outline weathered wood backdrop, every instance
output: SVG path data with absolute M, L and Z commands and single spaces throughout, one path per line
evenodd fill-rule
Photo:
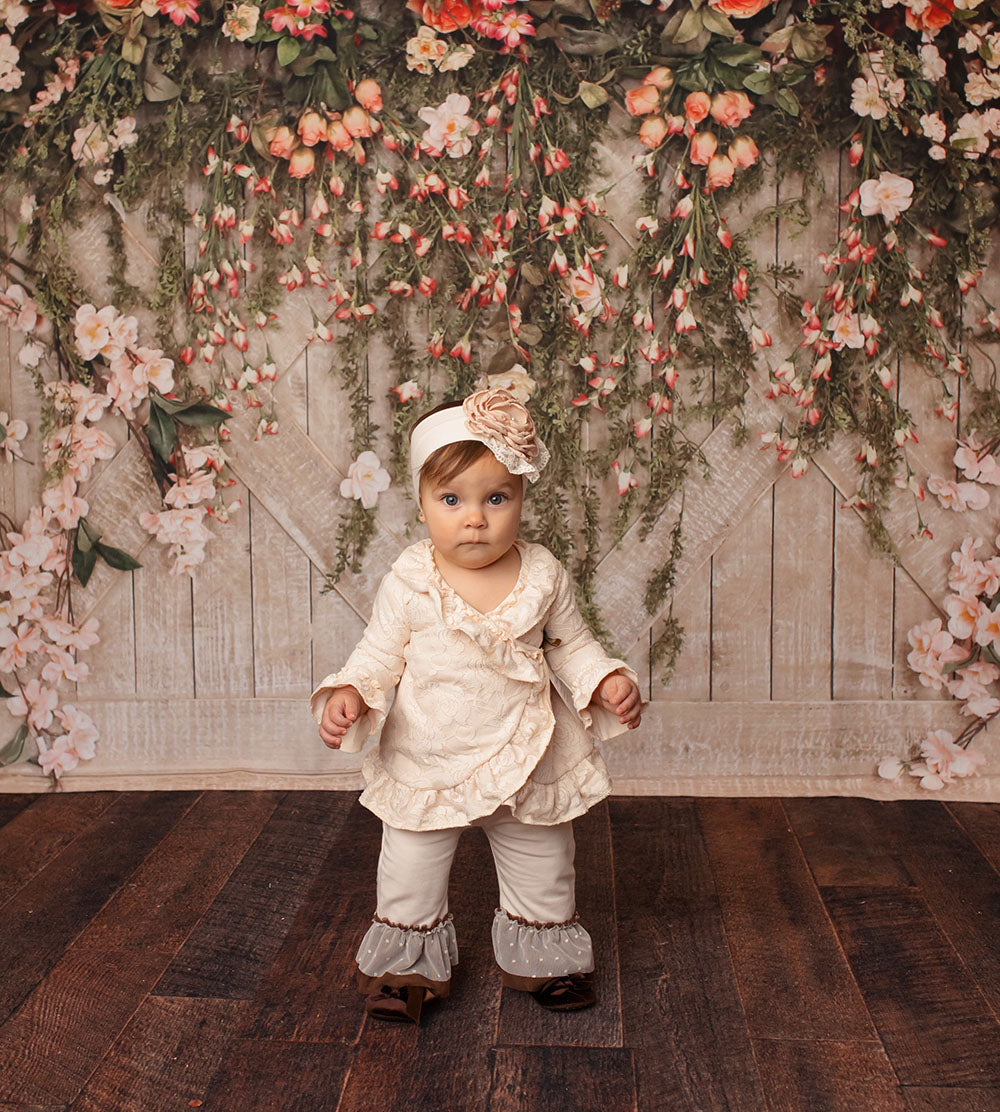
M 677 506 L 642 543 L 633 529 L 619 549 L 611 543 L 616 494 L 609 478 L 604 500 L 607 525 L 596 593 L 616 640 L 642 678 L 647 706 L 641 729 L 604 746 L 619 792 L 743 795 L 828 794 L 883 796 L 922 794 L 910 781 L 902 791 L 874 778 L 878 759 L 906 751 L 929 728 L 961 729 L 955 703 L 922 689 L 906 664 L 908 628 L 934 615 L 944 596 L 951 551 L 968 534 L 994 539 L 997 503 L 981 513 L 956 515 L 928 503 L 922 511 L 935 537 L 917 541 L 912 497 L 900 493 L 888 523 L 902 554 L 901 567 L 871 553 L 858 515 L 844 504 L 855 489 L 856 444 L 847 439 L 822 454 L 800 480 L 759 447 L 758 433 L 774 427 L 776 412 L 764 396 L 763 378 L 752 386 L 745 409 L 751 438 L 738 447 L 731 422 L 691 426 L 712 468 L 690 483 L 685 502 L 685 549 L 673 609 L 687 631 L 683 657 L 667 687 L 648 665 L 648 647 L 664 619 L 646 616 L 641 602 L 647 575 L 668 540 Z M 253 440 L 259 409 L 238 413 L 231 422 L 233 470 L 246 508 L 216 530 L 207 561 L 193 578 L 170 576 L 164 551 L 139 527 L 137 516 L 158 506 L 143 462 L 123 423 L 107 421 L 122 448 L 83 492 L 107 541 L 139 555 L 144 568 L 128 575 L 99 567 L 87 589 L 77 593 L 77 617 L 98 616 L 103 641 L 87 655 L 93 673 L 76 698 L 103 730 L 98 757 L 64 777 L 65 788 L 358 787 L 360 758 L 331 753 L 319 742 L 305 700 L 316 681 L 339 666 L 362 633 L 379 579 L 403 545 L 422 535 L 404 493 L 391 489 L 378 504 L 378 532 L 360 577 L 345 576 L 333 593 L 322 593 L 323 574 L 333 564 L 340 482 L 351 460 L 346 400 L 331 363 L 336 348 L 305 344 L 313 308 L 325 318 L 331 309 L 319 289 L 290 296 L 270 346 L 280 372 L 274 390 L 281 435 Z M 765 226 L 755 241 L 758 259 L 800 266 L 814 295 L 823 287 L 817 255 L 835 244 L 841 171 L 834 161 L 827 166 L 827 193 L 806 227 L 785 220 Z M 127 214 L 127 259 L 109 256 L 103 222 L 119 218 L 98 204 L 92 219 L 74 235 L 81 271 L 93 291 L 108 290 L 104 276 L 120 266 L 141 290 L 154 288 L 156 243 L 140 213 Z M 910 456 L 916 471 L 951 476 L 956 427 L 934 416 L 940 389 L 917 367 L 900 366 L 897 389 L 918 423 L 921 440 Z M 638 183 L 628 165 L 633 139 L 601 152 L 609 184 L 607 238 L 612 252 L 633 234 Z M 37 405 L 30 382 L 15 360 L 20 338 L 4 334 L 0 355 L 0 408 L 29 421 L 28 458 L 38 461 Z M 389 353 L 374 345 L 368 357 L 368 382 L 385 459 L 390 387 L 398 380 Z M 37 499 L 40 469 L 20 463 L 0 471 L 0 502 L 19 521 Z M 948 787 L 951 797 L 1000 800 L 1000 746 L 988 735 L 976 741 L 989 758 L 980 776 Z M 775 297 L 759 313 L 775 337 L 774 362 L 799 341 L 798 323 L 780 318 Z M 730 216 L 736 232 L 764 207 L 802 195 L 801 182 L 785 181 Z M 47 783 L 34 766 L 19 765 L 0 773 L 0 791 L 45 790 Z

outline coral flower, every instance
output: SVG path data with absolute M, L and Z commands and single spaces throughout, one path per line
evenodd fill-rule
M 659 106 L 659 91 L 653 84 L 644 84 L 625 92 L 625 106 L 629 113 L 634 116 L 646 115 L 657 110 Z
M 640 143 L 651 149 L 659 147 L 669 133 L 666 121 L 661 116 L 653 116 L 644 120 L 640 127 L 639 134 Z
M 753 105 L 746 93 L 732 90 L 719 93 L 712 98 L 710 110 L 713 119 L 724 126 L 735 128 L 753 112 Z
M 956 6 L 955 0 L 930 0 L 925 4 L 912 7 L 907 4 L 905 15 L 907 25 L 910 29 L 928 33 L 929 37 L 933 37 L 935 33 L 950 23 Z
M 289 160 L 288 172 L 290 177 L 297 178 L 309 177 L 315 166 L 315 153 L 310 147 L 298 147 L 292 153 Z
M 690 160 L 693 164 L 707 166 L 716 152 L 718 142 L 716 136 L 710 132 L 698 132 L 691 138 L 690 149 Z
M 407 8 L 417 13 L 424 23 L 442 33 L 449 33 L 467 26 L 474 17 L 480 15 L 481 7 L 477 0 L 443 0 L 439 3 L 435 3 L 431 0 L 408 0 Z
M 358 83 L 355 90 L 355 97 L 359 104 L 368 112 L 378 112 L 382 110 L 383 104 L 380 86 L 374 79 L 368 78 Z
M 684 106 L 685 115 L 690 122 L 695 123 L 701 122 L 709 113 L 712 102 L 708 94 L 702 91 L 691 92 L 685 99 Z
M 734 18 L 745 19 L 750 18 L 769 6 L 770 0 L 709 0 L 709 6 L 726 15 Z

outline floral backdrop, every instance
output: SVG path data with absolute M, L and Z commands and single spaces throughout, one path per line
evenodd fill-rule
M 995 0 L 659 0 L 385 0 L 347 8 L 327 0 L 233 4 L 217 0 L 0 0 L 0 162 L 9 237 L 0 254 L 0 315 L 18 337 L 16 361 L 42 397 L 43 487 L 26 520 L 0 515 L 0 678 L 15 730 L 0 763 L 32 759 L 54 780 L 93 755 L 99 728 L 70 701 L 100 627 L 74 618 L 73 582 L 86 583 L 98 560 L 127 571 L 139 564 L 89 522 L 85 486 L 96 464 L 115 455 L 121 422 L 140 446 L 163 505 L 140 520 L 183 575 L 211 556 L 212 531 L 239 507 L 228 492 L 226 419 L 237 409 L 258 407 L 257 437 L 281 435 L 267 386 L 277 373 L 269 342 L 292 298 L 308 296 L 311 344 L 328 345 L 349 400 L 350 464 L 330 581 L 362 566 L 380 493 L 405 481 L 406 428 L 425 410 L 488 381 L 530 400 L 554 457 L 533 504 L 530 528 L 572 566 L 589 622 L 603 629 L 591 593 L 602 481 L 613 476 L 618 537 L 635 521 L 648 530 L 700 461 L 691 423 L 738 412 L 752 378 L 763 375 L 775 418 L 761 445 L 803 475 L 813 454 L 840 434 L 860 438 L 856 497 L 874 545 L 892 554 L 881 516 L 895 487 L 912 492 L 915 532 L 927 531 L 919 507 L 928 496 L 957 511 L 985 507 L 999 479 L 1000 414 L 994 376 L 974 381 L 969 351 L 993 364 L 1000 312 L 978 289 L 997 219 L 997 158 L 1000 153 L 1000 39 Z M 1000 558 L 972 537 L 958 551 L 940 614 L 912 629 L 910 663 L 924 684 L 960 699 L 970 726 L 957 737 L 934 731 L 915 754 L 883 761 L 880 776 L 914 775 L 929 789 L 974 772 L 981 758 L 968 743 L 1000 710 Z M 761 263 L 749 245 L 769 219 L 807 219 L 805 205 L 760 210 L 753 226 L 734 235 L 732 219 L 770 176 L 796 172 L 814 189 L 814 206 L 838 207 L 838 229 L 818 261 L 821 295 L 805 297 L 816 277 Z M 144 298 L 121 270 L 110 276 L 114 300 L 104 304 L 85 288 L 67 233 L 95 206 L 109 211 L 109 246 L 122 254 L 122 220 L 137 209 L 160 240 L 155 295 Z M 899 359 L 916 360 L 940 386 L 939 416 L 963 422 L 951 476 L 921 475 L 907 457 L 918 430 L 894 390 Z M 595 177 L 596 145 L 611 135 L 628 156 L 617 172 L 641 192 L 643 214 L 608 240 L 609 184 Z M 374 425 L 363 359 L 377 337 L 397 367 L 391 430 Z M 668 599 L 683 541 L 683 519 L 644 594 L 650 613 Z M 800 327 L 795 345 L 782 351 L 764 326 L 763 299 L 776 299 Z M 24 418 L 0 412 L 0 448 L 8 465 L 23 466 Z M 682 645 L 679 623 L 669 621 L 651 652 L 666 671 Z M 842 151 L 841 195 L 825 191 L 818 158 Z

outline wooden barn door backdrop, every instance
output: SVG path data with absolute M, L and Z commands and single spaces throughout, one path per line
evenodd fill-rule
M 708 464 L 689 482 L 684 497 L 684 548 L 672 606 L 687 635 L 676 673 L 664 686 L 647 653 L 665 615 L 647 616 L 642 603 L 645 582 L 671 536 L 680 503 L 670 505 L 644 541 L 634 527 L 618 548 L 613 544 L 614 484 L 603 491 L 606 523 L 595 597 L 614 635 L 613 648 L 627 656 L 642 678 L 647 706 L 641 728 L 604 746 L 620 793 L 924 795 L 911 781 L 898 789 L 874 776 L 880 757 L 903 753 L 930 728 L 961 729 L 956 703 L 922 688 L 906 664 L 908 628 L 939 613 L 952 551 L 967 534 L 992 539 L 998 525 L 994 512 L 951 514 L 928 501 L 922 509 L 934 539 L 918 539 L 912 497 L 900 492 L 886 523 L 901 553 L 900 566 L 871 552 L 862 522 L 848 503 L 856 488 L 856 444 L 845 438 L 819 455 L 801 479 L 760 446 L 759 433 L 775 428 L 775 410 L 762 381 L 752 384 L 744 407 L 749 438 L 737 438 L 732 420 L 690 428 Z M 357 788 L 361 758 L 330 752 L 320 743 L 306 705 L 312 684 L 341 663 L 363 631 L 379 579 L 404 545 L 422 535 L 406 496 L 391 488 L 378 502 L 378 530 L 360 575 L 345 574 L 332 592 L 323 592 L 324 574 L 333 565 L 341 482 L 351 461 L 347 401 L 336 374 L 334 347 L 306 343 L 313 313 L 331 312 L 322 290 L 290 296 L 279 335 L 269 342 L 279 373 L 272 392 L 281 432 L 254 439 L 260 410 L 239 411 L 230 422 L 232 462 L 244 508 L 215 530 L 206 561 L 192 577 L 168 575 L 168 558 L 136 520 L 160 505 L 140 452 L 123 423 L 113 427 L 120 449 L 85 490 L 92 520 L 113 544 L 136 554 L 145 567 L 130 574 L 100 566 L 76 599 L 77 617 L 98 616 L 103 639 L 88 655 L 92 672 L 75 699 L 101 727 L 99 754 L 62 779 L 67 790 L 177 788 Z M 829 162 L 826 201 L 809 223 L 766 222 L 756 240 L 759 260 L 797 266 L 822 289 L 817 253 L 835 240 L 839 167 Z M 153 289 L 156 249 L 140 212 L 123 215 L 127 259 L 110 257 L 103 222 L 121 218 L 103 208 L 73 239 L 91 289 L 116 266 L 140 289 Z M 920 443 L 910 457 L 927 473 L 952 476 L 956 426 L 934 416 L 940 390 L 917 367 L 900 366 L 897 389 L 918 423 Z M 8 333 L 0 349 L 0 409 L 29 419 L 28 459 L 38 461 L 37 402 Z M 367 355 L 368 382 L 384 460 L 392 421 L 386 394 L 396 379 L 389 354 L 374 345 Z M 1000 749 L 989 731 L 975 743 L 988 757 L 979 775 L 949 786 L 948 797 L 1000 800 Z M 39 468 L 0 466 L 0 501 L 17 521 L 37 499 Z M 608 195 L 608 241 L 627 240 L 637 199 L 619 188 Z M 35 766 L 18 764 L 0 773 L 2 791 L 46 790 L 48 783 Z M 777 302 L 761 307 L 778 349 L 795 345 L 798 325 L 779 316 Z M 801 183 L 787 180 L 754 200 L 756 211 L 801 194 Z M 732 222 L 749 222 L 755 214 L 748 205 Z M 623 155 L 603 148 L 609 166 Z

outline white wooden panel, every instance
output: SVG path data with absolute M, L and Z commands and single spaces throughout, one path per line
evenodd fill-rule
M 892 695 L 893 645 L 894 567 L 890 559 L 872 550 L 861 518 L 852 509 L 838 508 L 835 519 L 833 695 L 834 699 L 886 699 Z
M 311 658 L 310 645 L 311 623 L 310 572 L 308 559 L 255 498 L 250 496 L 249 507 L 253 581 L 253 657 L 256 697 L 307 695 L 311 690 Z
M 189 575 L 171 573 L 173 562 L 166 546 L 154 542 L 146 545 L 141 554 L 142 568 L 134 573 L 134 609 L 137 693 L 147 697 L 162 696 L 192 697 L 194 693 L 192 584 Z M 103 616 L 103 607 L 98 611 Z
M 735 525 L 772 485 L 789 464 L 777 462 L 776 452 L 759 450 L 758 432 L 771 428 L 777 417 L 773 404 L 763 399 L 766 389 L 757 378 L 749 388 L 744 406 L 744 418 L 749 430 L 749 440 L 739 445 L 735 438 L 736 424 L 730 418 L 720 424 L 702 445 L 709 467 L 709 479 L 696 468 L 687 481 L 685 500 L 684 551 L 677 568 L 676 590 L 678 594 L 689 576 L 710 558 Z M 601 561 L 596 578 L 595 599 L 604 613 L 619 615 L 616 634 L 620 645 L 626 646 L 643 637 L 654 621 L 643 609 L 629 604 L 633 582 L 645 583 L 670 542 L 670 534 L 681 502 L 679 497 L 671 501 L 644 541 L 640 541 L 638 524 L 629 530 L 620 547 L 614 549 Z
M 962 723 L 949 702 L 832 702 L 828 703 L 655 703 L 646 709 L 640 729 L 622 734 L 603 746 L 617 792 L 624 794 L 758 795 L 856 795 L 879 799 L 936 798 L 908 779 L 899 787 L 877 778 L 874 770 L 881 757 L 905 753 L 932 728 L 956 730 Z M 304 699 L 161 700 L 88 701 L 83 707 L 100 725 L 106 737 L 96 758 L 63 779 L 66 790 L 115 790 L 246 788 L 357 789 L 361 755 L 343 755 L 326 749 L 319 740 Z M 994 730 L 973 743 L 987 757 L 982 774 L 950 784 L 948 799 L 1000 802 L 1000 745 Z M 36 767 L 22 764 L 0 771 L 0 792 L 47 791 L 49 784 Z
M 832 657 L 833 518 L 836 496 L 834 488 L 818 471 L 811 469 L 797 480 L 788 474 L 774 486 L 774 533 L 772 648 L 772 698 L 779 700 L 825 699 L 831 697 Z
M 711 684 L 712 582 L 712 566 L 710 560 L 691 575 L 681 589 L 675 593 L 673 616 L 683 628 L 683 647 L 669 684 L 663 685 L 661 681 L 662 670 L 654 666 L 652 680 L 652 698 L 673 701 L 706 701 L 710 698 Z M 663 621 L 654 624 L 652 632 L 654 638 L 661 632 Z
M 770 491 L 754 504 L 731 532 L 713 557 L 712 618 L 712 699 L 720 701 L 742 701 L 768 699 L 770 694 L 771 634 L 771 542 L 772 498 Z
M 136 694 L 136 666 L 133 624 L 132 572 L 115 572 L 115 580 L 105 595 L 98 615 L 100 623 L 100 641 L 81 655 L 80 659 L 88 664 L 91 677 L 77 685 L 78 697 L 83 699 L 128 697 Z
M 316 687 L 324 677 L 340 669 L 363 634 L 367 616 L 363 618 L 335 591 L 323 591 L 323 576 L 313 567 L 311 573 L 312 599 L 312 687 Z
M 238 485 L 230 493 L 243 499 L 244 509 L 233 513 L 228 524 L 211 523 L 212 537 L 208 543 L 206 561 L 195 569 L 193 580 L 193 612 L 195 691 L 198 698 L 214 698 L 230 695 L 254 696 L 253 635 L 250 553 L 249 548 L 249 515 L 246 510 L 247 491 Z

